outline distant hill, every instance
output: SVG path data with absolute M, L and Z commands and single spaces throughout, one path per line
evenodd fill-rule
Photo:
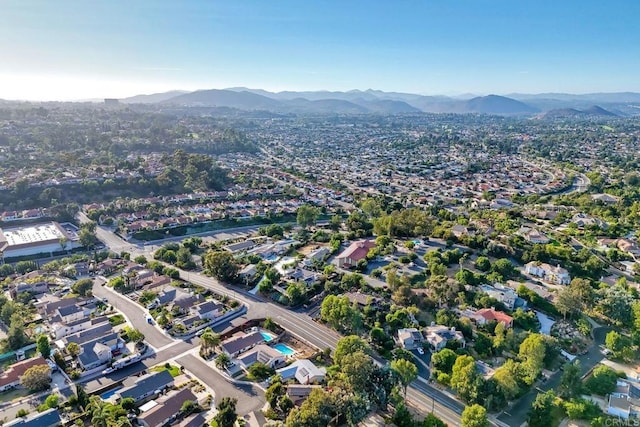
M 372 89 L 343 91 L 310 91 L 296 92 L 292 91 L 272 92 L 261 89 L 253 89 L 242 87 L 235 87 L 227 89 L 202 90 L 191 92 L 175 91 L 156 94 L 142 95 L 121 99 L 122 103 L 153 103 L 180 108 L 188 107 L 211 108 L 228 108 L 244 111 L 267 112 L 274 114 L 415 114 L 420 112 L 439 113 L 475 113 L 505 115 L 531 115 L 542 112 L 539 117 L 577 117 L 586 116 L 611 117 L 640 114 L 640 94 L 631 92 L 617 93 L 571 94 L 554 93 L 475 96 L 469 94 L 457 96 L 429 96 L 398 92 L 386 92 Z
M 120 102 L 125 103 L 132 104 L 136 103 L 145 104 L 150 104 L 162 102 L 168 99 L 184 94 L 189 92 L 185 91 L 176 90 L 162 93 L 148 94 L 137 95 L 129 98 L 120 99 Z
M 277 111 L 280 104 L 277 100 L 253 93 L 245 91 L 241 92 L 226 90 L 210 89 L 212 90 L 201 90 L 180 95 L 161 101 L 162 103 L 167 104 L 186 106 L 228 107 L 243 110 L 262 110 Z
M 554 109 L 539 115 L 538 117 L 544 119 L 562 119 L 573 118 L 596 117 L 617 117 L 619 115 L 596 105 L 595 105 L 583 110 L 571 108 Z
M 520 101 L 511 98 L 495 95 L 487 95 L 489 96 L 476 97 L 464 102 L 464 106 L 465 112 L 469 112 L 489 114 L 513 115 L 522 114 L 531 114 L 539 111 L 539 110 Z
M 613 117 L 618 115 L 601 107 L 597 105 L 595 105 L 590 107 L 583 111 L 589 115 L 604 116 L 606 116 Z

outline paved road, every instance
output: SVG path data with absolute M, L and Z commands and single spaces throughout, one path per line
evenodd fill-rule
M 501 413 L 498 417 L 499 420 L 513 427 L 520 427 L 526 420 L 528 412 L 539 391 L 534 388 L 530 391 L 505 412 Z M 593 330 L 594 339 L 594 343 L 586 354 L 577 357 L 580 362 L 583 374 L 587 372 L 598 364 L 604 357 L 600 349 L 600 345 L 604 344 L 606 335 L 611 329 L 607 327 L 600 327 Z M 552 389 L 556 390 L 560 382 L 563 371 L 559 370 L 554 374 L 544 383 L 538 385 L 538 388 L 544 392 Z
M 210 367 L 204 361 L 191 354 L 176 359 L 177 362 L 216 392 L 216 402 L 222 397 L 232 397 L 238 400 L 236 409 L 239 415 L 243 416 L 255 410 L 261 409 L 264 405 L 266 401 L 264 396 L 264 392 L 255 386 L 249 385 L 235 385 L 222 375 Z
M 110 289 L 109 287 L 100 285 L 103 281 L 99 278 L 94 279 L 93 294 L 100 298 L 107 298 L 109 304 L 125 315 L 133 325 L 137 329 L 145 335 L 145 340 L 153 347 L 157 349 L 174 342 L 174 340 L 166 335 L 156 326 L 147 323 L 146 318 L 146 311 L 141 307 L 126 297 Z

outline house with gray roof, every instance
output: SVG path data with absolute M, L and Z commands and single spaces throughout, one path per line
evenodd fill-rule
M 265 341 L 263 336 L 257 330 L 248 334 L 243 333 L 235 336 L 227 340 L 220 345 L 221 350 L 231 357 L 235 357 L 240 354 L 249 350 L 257 345 L 262 343 Z
M 135 380 L 134 384 L 120 389 L 116 394 L 117 401 L 128 397 L 133 398 L 138 406 L 151 397 L 157 395 L 164 390 L 174 385 L 174 379 L 167 370 L 163 370 L 163 371 L 152 373 L 139 378 Z

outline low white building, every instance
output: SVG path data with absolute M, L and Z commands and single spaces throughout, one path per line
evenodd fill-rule
M 308 359 L 300 359 L 287 366 L 277 370 L 276 373 L 282 377 L 283 381 L 287 381 L 292 378 L 295 378 L 301 384 L 310 384 L 323 382 L 326 376 L 326 368 L 319 368 Z
M 40 254 L 49 254 L 60 251 L 73 249 L 80 246 L 77 235 L 77 228 L 70 224 L 60 224 L 56 222 L 48 222 L 50 223 L 35 224 L 18 227 L 0 229 L 0 251 L 5 259 Z

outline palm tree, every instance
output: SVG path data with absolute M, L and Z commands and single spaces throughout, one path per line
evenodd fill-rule
M 221 340 L 219 335 L 211 331 L 210 328 L 207 328 L 201 337 L 201 345 L 204 350 L 210 350 L 215 349 L 219 345 Z
M 224 369 L 228 367 L 230 362 L 231 361 L 229 356 L 225 353 L 220 353 L 215 360 L 215 365 L 220 369 Z

